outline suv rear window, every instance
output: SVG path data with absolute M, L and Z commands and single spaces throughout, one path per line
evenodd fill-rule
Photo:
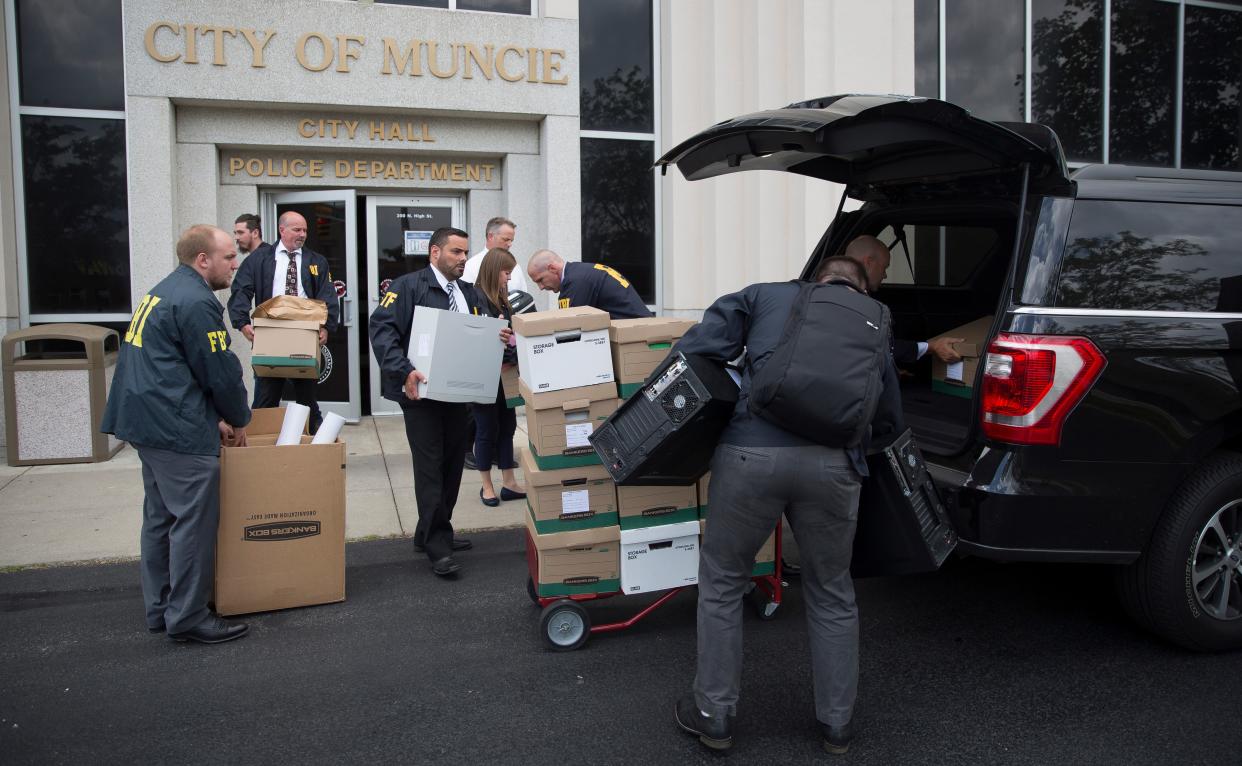
M 1242 312 L 1242 207 L 1145 202 L 1079 200 L 1074 207 L 1058 288 L 1059 307 L 1150 311 Z

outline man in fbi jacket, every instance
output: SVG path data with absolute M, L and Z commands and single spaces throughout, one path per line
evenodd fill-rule
M 239 638 L 247 632 L 246 624 L 228 622 L 210 613 L 206 604 L 212 587 L 219 512 L 219 454 L 222 439 L 245 446 L 245 427 L 251 418 L 240 363 L 227 346 L 228 332 L 222 320 L 223 308 L 212 291 L 228 288 L 237 265 L 235 243 L 228 233 L 213 226 L 195 225 L 183 232 L 175 248 L 180 265 L 141 299 L 124 337 L 100 429 L 134 445 L 141 462 L 145 494 L 141 540 L 141 575 L 148 630 L 153 633 L 165 632 L 174 640 L 219 643 Z
M 414 312 L 420 306 L 471 314 L 486 314 L 485 298 L 469 283 L 461 279 L 469 253 L 467 232 L 449 226 L 434 231 L 429 243 L 429 265 L 425 269 L 398 277 L 382 296 L 369 321 L 369 333 L 374 355 L 381 372 L 381 395 L 401 405 L 412 456 L 419 519 L 414 536 L 414 551 L 428 555 L 435 575 L 453 577 L 461 568 L 451 553 L 473 547 L 468 539 L 454 537 L 451 519 L 463 472 L 466 432 L 466 404 L 420 399 L 418 384 L 428 378 L 414 367 L 407 355 Z M 499 333 L 499 342 L 507 344 L 512 331 L 507 327 Z
M 608 312 L 611 319 L 645 318 L 653 315 L 629 281 L 613 268 L 598 263 L 566 262 L 555 252 L 546 249 L 538 251 L 531 257 L 528 267 L 530 278 L 544 290 L 559 293 L 558 308 L 589 306 Z

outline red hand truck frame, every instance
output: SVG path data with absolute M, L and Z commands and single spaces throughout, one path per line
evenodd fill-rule
M 667 590 L 654 601 L 626 620 L 592 625 L 589 612 L 582 603 L 625 594 L 621 591 L 579 593 L 570 595 L 546 597 L 538 595 L 535 583 L 537 578 L 538 562 L 537 551 L 528 531 L 526 535 L 527 561 L 528 565 L 527 592 L 532 602 L 542 608 L 538 631 L 546 645 L 555 651 L 569 651 L 581 648 L 592 634 L 620 631 L 631 627 L 658 609 L 682 591 L 692 586 L 682 586 Z M 775 530 L 775 557 L 773 573 L 752 576 L 747 592 L 761 620 L 773 619 L 782 601 L 782 558 L 781 525 Z

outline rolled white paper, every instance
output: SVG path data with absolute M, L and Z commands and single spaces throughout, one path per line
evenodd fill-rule
M 324 418 L 311 443 L 314 444 L 331 444 L 335 442 L 345 421 L 343 417 L 336 413 L 329 412 L 325 414 Z
M 309 407 L 296 403 L 291 403 L 287 405 L 280 434 L 276 442 L 278 446 L 299 445 L 310 412 Z

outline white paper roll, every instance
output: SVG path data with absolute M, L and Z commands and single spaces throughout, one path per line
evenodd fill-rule
M 296 403 L 287 404 L 280 434 L 276 442 L 277 445 L 283 446 L 300 444 L 300 440 L 310 413 L 309 407 Z
M 317 432 L 312 440 L 312 444 L 331 444 L 335 442 L 345 421 L 343 417 L 336 413 L 329 412 L 325 414 L 324 418 Z

